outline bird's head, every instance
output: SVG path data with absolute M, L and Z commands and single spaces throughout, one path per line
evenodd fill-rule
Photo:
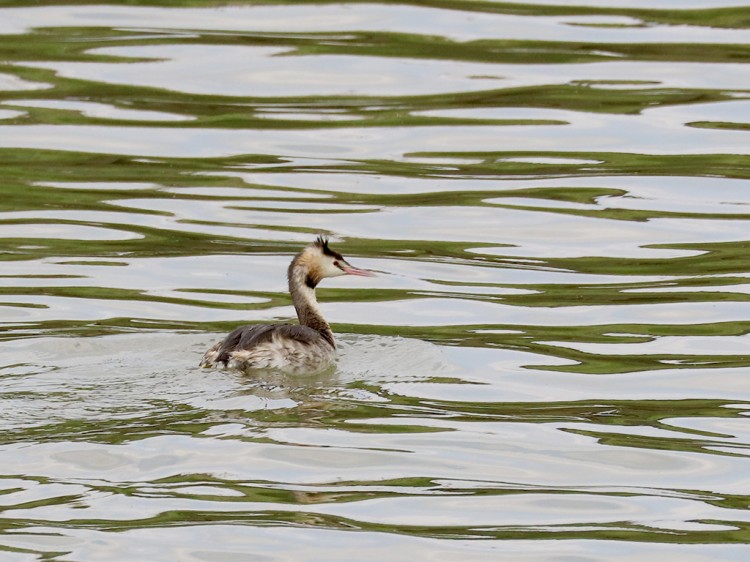
M 371 271 L 357 268 L 348 263 L 340 253 L 330 248 L 328 240 L 325 236 L 319 236 L 314 243 L 308 246 L 295 258 L 290 269 L 290 280 L 295 269 L 306 269 L 305 284 L 312 289 L 324 278 L 335 277 L 344 275 L 367 276 L 375 276 Z

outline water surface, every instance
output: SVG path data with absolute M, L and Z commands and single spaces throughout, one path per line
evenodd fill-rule
M 241 3 L 135 1 L 124 5 L 6 2 L 0 12 L 0 261 L 0 515 L 0 560 L 183 561 L 517 560 L 521 561 L 744 560 L 750 536 L 750 417 L 749 355 L 750 87 L 748 1 L 527 1 L 523 2 Z M 330 279 L 318 290 L 323 309 L 339 337 L 337 368 L 314 377 L 252 376 L 197 368 L 202 351 L 237 324 L 293 319 L 284 272 L 291 257 L 320 232 L 354 264 L 377 271 L 379 277 Z

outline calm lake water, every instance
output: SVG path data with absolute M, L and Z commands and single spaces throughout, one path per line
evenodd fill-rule
M 489 561 L 560 562 L 653 560 L 689 562 L 747 560 L 750 517 L 750 1 L 709 0 L 527 0 L 523 2 L 239 3 L 130 1 L 113 4 L 8 1 L 0 14 L 0 561 L 243 562 Z M 312 377 L 251 376 L 197 368 L 202 351 L 236 325 L 294 318 L 284 279 L 289 258 L 321 232 L 355 265 L 379 271 L 378 277 L 327 280 L 317 292 L 342 348 L 335 371 Z

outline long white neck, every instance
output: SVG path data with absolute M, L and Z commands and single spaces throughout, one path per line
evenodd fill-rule
M 335 348 L 335 344 L 333 334 L 318 305 L 314 289 L 316 282 L 309 275 L 308 268 L 294 260 L 290 266 L 288 273 L 289 289 L 298 318 L 300 324 L 311 328 L 317 331 Z

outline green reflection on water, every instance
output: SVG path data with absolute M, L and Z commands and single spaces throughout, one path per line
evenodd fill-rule
M 29 272 L 17 275 L 0 274 L 0 306 L 45 311 L 45 302 L 14 302 L 14 297 L 52 297 L 95 308 L 101 301 L 183 305 L 195 311 L 243 310 L 249 313 L 290 305 L 285 292 L 176 287 L 169 296 L 141 289 L 80 285 L 83 275 L 34 273 L 34 267 L 50 259 L 62 266 L 128 266 L 131 259 L 245 254 L 289 255 L 301 246 L 283 234 L 314 235 L 321 229 L 305 222 L 236 224 L 218 219 L 180 219 L 169 210 L 127 207 L 131 199 L 177 204 L 218 202 L 226 207 L 250 209 L 249 196 L 264 189 L 295 195 L 295 201 L 311 204 L 326 196 L 325 203 L 374 206 L 375 212 L 425 207 L 515 210 L 645 224 L 656 219 L 701 219 L 720 223 L 750 219 L 750 212 L 615 209 L 597 203 L 603 198 L 627 198 L 626 188 L 580 187 L 577 178 L 628 176 L 750 178 L 750 157 L 738 154 L 648 154 L 556 150 L 490 152 L 448 147 L 444 152 L 410 152 L 403 159 L 331 159 L 325 162 L 296 161 L 280 154 L 248 154 L 223 158 L 154 158 L 154 160 L 115 154 L 0 148 L 0 226 L 74 225 L 133 235 L 129 240 L 4 237 L 0 248 L 0 262 L 29 262 Z M 17 127 L 41 124 L 136 127 L 146 135 L 153 124 L 145 120 L 89 116 L 81 107 L 34 107 L 34 102 L 102 103 L 113 109 L 156 111 L 192 119 L 158 122 L 158 128 L 258 129 L 565 125 L 564 118 L 490 119 L 483 111 L 501 108 L 554 109 L 600 115 L 638 114 L 648 108 L 736 100 L 750 90 L 662 87 L 649 81 L 600 80 L 439 94 L 306 96 L 290 91 L 281 97 L 202 95 L 126 84 L 82 81 L 28 64 L 58 62 L 127 64 L 140 59 L 110 56 L 91 51 L 102 47 L 204 45 L 287 47 L 296 56 L 398 57 L 418 63 L 425 60 L 530 65 L 602 62 L 704 62 L 718 65 L 745 62 L 750 45 L 485 40 L 456 41 L 439 35 L 389 32 L 281 33 L 197 31 L 191 34 L 110 28 L 44 27 L 22 35 L 0 36 L 1 73 L 52 86 L 46 90 L 1 91 L 2 108 L 24 112 L 1 123 Z M 121 520 L 87 517 L 85 511 L 60 521 L 13 515 L 13 510 L 82 506 L 86 493 L 8 504 L 3 532 L 41 527 L 107 531 L 225 523 L 352 530 L 443 539 L 605 539 L 662 543 L 740 544 L 750 541 L 747 524 L 732 511 L 746 509 L 748 496 L 715 493 L 708 478 L 703 490 L 619 486 L 551 486 L 525 482 L 474 482 L 474 486 L 414 470 L 411 477 L 311 483 L 243 481 L 213 474 L 188 473 L 146 482 L 80 480 L 91 492 L 136 498 L 187 500 L 190 508 Z M 360 436 L 431 436 L 464 431 L 461 424 L 555 425 L 561 431 L 595 441 L 604 450 L 665 451 L 705 459 L 746 456 L 747 443 L 726 441 L 727 434 L 673 426 L 674 418 L 742 420 L 748 405 L 720 391 L 711 399 L 467 401 L 457 392 L 453 400 L 418 396 L 428 385 L 487 386 L 464 373 L 428 375 L 413 382 L 415 397 L 398 394 L 388 383 L 366 379 L 280 389 L 295 406 L 257 411 L 193 405 L 160 396 L 139 397 L 144 404 L 102 405 L 93 415 L 55 411 L 52 418 L 32 426 L 3 429 L 1 443 L 125 445 L 160 436 L 212 437 L 205 433 L 220 424 L 235 424 L 251 430 L 246 436 L 220 437 L 245 443 L 289 444 L 283 437 L 271 437 L 270 429 L 316 429 Z M 747 303 L 747 240 L 661 244 L 651 248 L 693 251 L 687 257 L 535 256 L 533 263 L 503 252 L 502 228 L 493 242 L 348 237 L 340 247 L 348 255 L 430 265 L 449 264 L 478 275 L 488 271 L 562 272 L 570 275 L 567 282 L 454 281 L 429 276 L 430 288 L 322 288 L 321 301 L 345 306 L 347 303 L 412 303 L 431 297 L 452 300 L 457 311 L 466 302 L 548 310 L 612 306 Z M 713 372 L 750 367 L 748 355 L 693 352 L 643 354 L 636 347 L 665 337 L 741 338 L 750 332 L 750 321 L 597 323 L 588 326 L 445 322 L 430 326 L 336 323 L 335 331 L 428 340 L 444 348 L 525 352 L 518 379 L 528 372 L 592 375 L 591 379 L 615 379 L 629 373 L 701 371 L 709 379 Z M 631 520 L 605 522 L 583 518 L 576 524 L 386 524 L 303 509 L 315 505 L 433 496 L 503 496 L 513 494 L 579 494 L 595 497 L 683 497 L 727 510 L 727 521 L 697 520 L 688 522 L 724 524 L 726 528 L 684 530 L 645 525 Z M 450 10 L 533 16 L 630 16 L 633 27 L 654 25 L 748 29 L 748 8 L 651 10 L 454 1 L 412 3 Z M 144 318 L 126 315 L 90 321 L 76 318 L 14 322 L 4 326 L 0 341 L 24 340 L 42 336 L 97 339 L 114 333 L 223 332 L 235 326 L 236 321 Z M 352 177 L 382 176 L 406 180 L 570 179 L 570 186 L 359 193 L 274 185 L 274 173 L 350 174 Z M 0 371 L 3 385 L 29 375 L 30 387 L 3 394 L 28 405 L 50 398 L 50 407 L 78 404 L 75 384 L 57 394 L 33 388 L 33 375 L 20 374 L 47 366 L 11 363 Z M 222 233 L 219 227 L 258 228 L 279 234 L 278 241 Z M 224 6 L 212 1 L 123 1 L 124 6 Z M 634 344 L 634 353 L 583 352 L 575 344 Z M 701 119 L 689 126 L 722 130 L 747 130 L 747 124 Z M 590 204 L 591 208 L 540 208 L 503 199 Z M 252 395 L 279 390 L 256 380 L 243 380 L 245 393 Z M 425 114 L 436 110 L 470 109 L 477 118 Z M 372 403 L 347 398 L 346 392 L 365 391 L 382 401 Z M 223 173 L 252 170 L 267 186 Z M 340 120 L 325 121 L 288 118 L 296 112 L 321 117 L 334 113 Z M 640 427 L 674 432 L 673 436 L 641 435 L 627 430 Z M 234 510 L 202 509 L 203 501 L 231 504 Z M 190 486 L 211 486 L 235 496 L 193 491 Z M 31 473 L 22 477 L 32 483 L 47 484 L 52 480 Z M 248 197 L 222 194 L 222 187 L 242 190 Z M 179 188 L 201 188 L 201 194 L 180 192 Z M 263 504 L 260 508 L 243 508 L 243 501 Z M 4 6 L 27 7 L 27 2 L 5 2 Z M 0 546 L 4 552 L 37 552 Z M 264 201 L 284 201 L 283 197 L 259 196 Z M 161 227 L 143 219 L 164 219 Z M 611 276 L 610 282 L 588 276 Z

